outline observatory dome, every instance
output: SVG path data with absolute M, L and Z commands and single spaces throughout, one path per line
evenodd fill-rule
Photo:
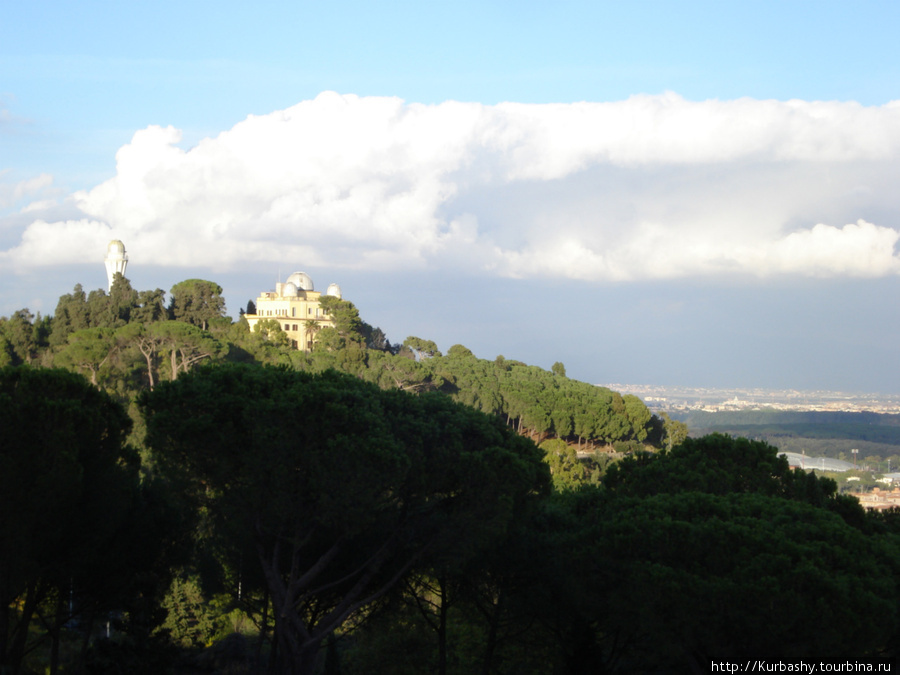
M 327 288 L 325 295 L 330 296 L 336 297 L 341 300 L 342 294 L 340 286 L 336 283 L 331 283 Z
M 304 272 L 295 272 L 289 276 L 286 282 L 294 285 L 297 289 L 307 291 L 314 291 L 313 280 Z
M 121 240 L 114 239 L 109 242 L 107 252 L 108 257 L 121 257 L 125 255 L 125 246 Z
M 297 286 L 293 282 L 288 282 L 283 285 L 282 291 L 282 295 L 286 297 L 297 297 L 299 294 Z

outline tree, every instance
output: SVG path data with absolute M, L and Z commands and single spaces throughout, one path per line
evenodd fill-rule
M 50 337 L 50 343 L 53 348 L 64 345 L 69 334 L 75 331 L 90 327 L 88 307 L 85 293 L 80 283 L 76 284 L 71 294 L 60 296 L 51 324 L 52 331 Z
M 199 327 L 203 330 L 207 330 L 211 321 L 224 316 L 225 310 L 225 301 L 222 295 L 222 288 L 216 283 L 199 279 L 190 279 L 177 283 L 170 291 L 171 298 L 169 312 L 172 319 L 185 322 Z
M 688 426 L 683 422 L 671 419 L 667 413 L 661 412 L 661 418 L 663 425 L 662 442 L 665 449 L 670 450 L 674 447 L 684 442 L 688 437 Z
M 388 352 L 392 352 L 392 347 L 390 342 L 380 327 L 373 327 L 369 324 L 363 321 L 361 324 L 361 330 L 366 347 L 373 350 Z
M 403 343 L 403 346 L 412 350 L 415 354 L 418 360 L 442 356 L 435 342 L 413 336 L 409 336 Z
M 31 363 L 35 355 L 34 316 L 29 309 L 25 308 L 16 311 L 8 318 L 0 318 L 0 336 L 5 338 L 13 355 L 15 364 Z
M 566 375 L 566 370 L 564 364 L 561 362 L 555 362 L 550 370 L 556 375 L 563 377 L 567 376 Z
M 109 295 L 108 310 L 107 318 L 102 325 L 107 327 L 116 328 L 129 323 L 132 319 L 132 313 L 139 309 L 139 293 L 131 285 L 130 281 L 120 273 L 116 272 L 114 276 Z
M 98 386 L 98 374 L 103 366 L 107 364 L 114 355 L 116 348 L 116 343 L 114 331 L 108 328 L 88 328 L 73 332 L 68 336 L 66 346 L 55 356 L 55 361 L 58 365 L 76 369 L 81 372 L 87 371 L 92 385 Z
M 326 295 L 319 298 L 320 307 L 334 320 L 334 329 L 343 343 L 362 343 L 364 338 L 363 331 L 363 323 L 359 316 L 359 312 L 353 303 L 336 297 Z
M 150 390 L 154 388 L 156 379 L 155 374 L 157 367 L 158 353 L 165 340 L 165 336 L 156 329 L 152 330 L 147 324 L 134 322 L 122 327 L 117 330 L 115 336 L 118 347 L 132 346 L 137 348 L 144 357 L 146 365 L 149 385 Z
M 130 321 L 146 324 L 168 319 L 165 306 L 165 292 L 160 288 L 150 291 L 139 291 L 137 298 L 137 306 L 132 310 L 131 314 Z
M 128 519 L 137 501 L 138 457 L 124 442 L 131 423 L 122 407 L 74 373 L 52 369 L 32 369 L 24 366 L 0 369 L 0 514 L 0 644 L 0 670 L 16 674 L 28 649 L 29 628 L 43 602 L 56 598 L 55 606 L 44 619 L 53 637 L 70 614 L 61 600 L 76 589 L 94 589 L 93 598 L 101 601 L 104 587 L 108 590 L 122 581 L 115 569 L 117 565 L 129 576 L 136 572 L 119 560 L 106 559 L 110 552 L 120 553 L 115 541 L 127 532 Z M 107 578 L 98 585 L 97 575 Z
M 149 444 L 159 456 L 162 470 L 185 486 L 182 492 L 207 513 L 227 552 L 254 548 L 275 608 L 275 636 L 287 673 L 312 673 L 322 641 L 343 623 L 386 593 L 411 567 L 428 556 L 465 555 L 504 531 L 517 502 L 547 487 L 547 472 L 534 445 L 510 433 L 497 421 L 439 395 L 412 396 L 398 391 L 385 391 L 354 378 L 331 371 L 318 375 L 234 364 L 197 370 L 144 394 L 139 402 L 147 418 Z
M 0 329 L 0 367 L 14 365 L 16 358 L 12 345 Z
M 651 426 L 652 415 L 649 410 L 637 396 L 626 394 L 623 398 L 626 415 L 631 425 L 632 438 L 640 442 L 645 441 L 648 437 Z
M 447 356 L 450 358 L 474 358 L 474 353 L 469 349 L 463 345 L 459 344 L 455 344 L 448 349 Z
M 282 347 L 286 347 L 290 345 L 291 341 L 288 335 L 283 330 L 279 321 L 270 318 L 258 321 L 253 328 L 253 334 L 270 343 L 275 346 Z
M 195 365 L 206 358 L 215 358 L 225 353 L 227 349 L 203 330 L 193 325 L 182 323 L 178 321 L 165 321 L 151 324 L 148 331 L 158 341 L 160 348 L 169 351 L 171 380 L 177 379 L 180 373 L 186 373 Z

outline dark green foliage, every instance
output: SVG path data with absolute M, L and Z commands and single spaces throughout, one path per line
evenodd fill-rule
M 686 492 L 635 499 L 619 497 L 610 503 L 595 531 L 602 544 L 606 579 L 600 579 L 608 609 L 613 609 L 615 618 L 603 616 L 600 624 L 628 631 L 644 659 L 655 666 L 690 665 L 731 658 L 745 661 L 764 653 L 770 658 L 793 660 L 872 654 L 887 641 L 893 629 L 896 590 L 891 561 L 893 548 L 865 535 L 828 511 L 803 503 L 751 492 L 722 495 Z
M 771 445 L 716 435 L 690 440 L 670 453 L 644 454 L 627 458 L 609 470 L 602 489 L 590 488 L 560 493 L 544 503 L 531 525 L 541 543 L 532 556 L 535 565 L 545 568 L 547 583 L 532 596 L 534 614 L 557 636 L 566 672 L 601 672 L 605 669 L 632 672 L 698 672 L 714 660 L 750 660 L 763 653 L 770 659 L 869 658 L 892 642 L 896 629 L 897 542 L 892 536 L 877 535 L 875 522 L 834 492 L 833 482 L 790 470 Z
M 131 423 L 122 408 L 79 376 L 59 369 L 0 368 L 0 513 L 4 514 L 0 522 L 0 666 L 16 672 L 27 649 L 28 627 L 44 601 L 78 591 L 82 609 L 110 606 L 111 596 L 123 580 L 121 575 L 134 573 L 123 559 L 113 559 L 131 518 L 136 514 L 139 496 L 137 479 L 138 463 L 136 454 L 124 444 Z M 59 604 L 47 622 L 54 641 L 61 626 L 69 617 L 68 609 Z
M 237 555 L 252 542 L 276 609 L 276 633 L 287 660 L 299 672 L 311 671 L 320 642 L 349 617 L 390 589 L 394 582 L 424 556 L 463 559 L 505 531 L 517 502 L 547 486 L 547 471 L 535 446 L 506 430 L 500 422 L 438 395 L 414 397 L 399 391 L 383 391 L 356 378 L 330 371 L 318 376 L 286 370 L 232 365 L 193 371 L 144 395 L 141 402 L 148 420 L 148 443 L 158 455 L 161 469 L 182 486 L 183 493 L 212 517 L 209 525 L 226 544 L 226 555 Z
M 640 453 L 627 457 L 609 469 L 604 479 L 606 488 L 619 494 L 639 497 L 684 492 L 699 492 L 718 495 L 738 493 L 754 493 L 806 502 L 818 507 L 827 507 L 838 503 L 836 482 L 799 470 L 791 470 L 785 457 L 778 455 L 778 449 L 763 442 L 715 434 L 698 438 L 689 438 L 671 451 L 654 454 Z

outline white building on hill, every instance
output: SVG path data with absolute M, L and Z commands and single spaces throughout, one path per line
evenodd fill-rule
M 274 292 L 262 292 L 255 302 L 256 313 L 243 315 L 252 330 L 259 321 L 269 319 L 276 320 L 291 340 L 294 347 L 304 351 L 311 351 L 316 333 L 323 327 L 330 327 L 334 325 L 333 319 L 324 312 L 320 305 L 319 300 L 322 294 L 314 290 L 313 280 L 305 272 L 295 272 L 283 283 L 277 283 Z M 333 282 L 328 287 L 324 295 L 341 298 L 341 288 Z

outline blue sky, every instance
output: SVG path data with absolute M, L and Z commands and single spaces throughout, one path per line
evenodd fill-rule
M 128 275 L 138 288 L 162 287 L 190 277 L 212 278 L 225 287 L 231 313 L 295 269 L 308 271 L 321 288 L 336 280 L 366 318 L 398 342 L 411 333 L 436 340 L 443 349 L 461 342 L 486 359 L 501 353 L 546 367 L 561 359 L 571 376 L 588 381 L 899 392 L 900 358 L 896 243 L 900 237 L 900 198 L 895 197 L 900 149 L 900 50 L 895 35 L 900 7 L 890 2 L 846 2 L 424 3 L 2 2 L 0 23 L 0 316 L 24 306 L 48 314 L 76 282 L 90 288 L 105 286 L 102 257 L 109 238 L 124 239 L 131 259 Z

